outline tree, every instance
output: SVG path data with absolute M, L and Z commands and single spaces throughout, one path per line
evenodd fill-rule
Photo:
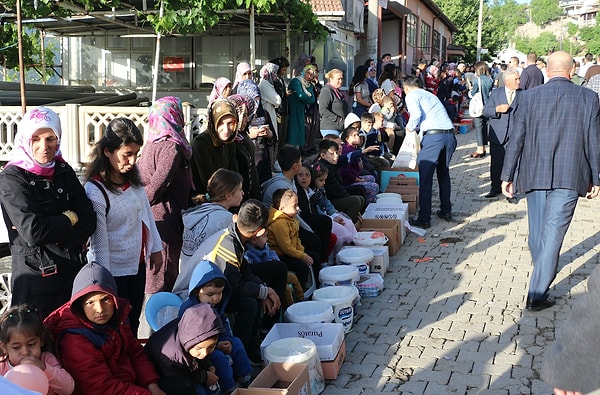
M 257 14 L 266 13 L 281 15 L 284 20 L 294 22 L 289 25 L 294 31 L 309 34 L 313 39 L 324 40 L 328 33 L 316 19 L 308 0 L 163 0 L 164 14 L 162 18 L 157 14 L 138 12 L 138 23 L 151 25 L 155 31 L 165 34 L 175 33 L 185 35 L 200 34 L 215 26 L 221 21 L 229 18 L 233 15 L 223 11 L 243 8 L 248 9 L 252 6 Z M 38 0 L 36 9 L 31 1 L 22 2 L 22 14 L 24 18 L 41 18 L 51 16 L 67 17 L 72 14 L 68 9 L 58 6 L 56 0 Z M 16 43 L 16 28 L 14 24 L 1 24 L 0 28 L 4 29 L 0 35 L 0 48 L 10 47 L 2 53 L 7 60 L 6 68 L 14 68 L 18 61 L 18 55 L 13 52 L 12 44 Z M 123 2 L 119 0 L 70 0 L 73 4 L 90 11 L 112 7 L 119 9 Z M 35 42 L 34 37 L 23 38 L 24 60 L 26 64 L 36 63 L 40 56 L 40 45 Z M 0 1 L 0 11 L 15 12 L 15 0 Z M 155 0 L 156 8 L 160 6 L 161 0 Z
M 544 56 L 560 49 L 559 44 L 556 37 L 553 33 L 549 32 L 543 32 L 537 37 L 532 39 L 528 38 L 521 37 L 517 38 L 515 45 L 516 49 L 524 53 L 535 52 L 539 56 Z
M 525 11 L 525 6 L 517 3 L 513 0 L 491 0 L 484 3 L 482 31 L 482 47 L 486 48 L 493 54 L 504 48 L 518 26 L 526 22 Z M 462 1 L 450 0 L 436 0 L 441 9 L 458 28 L 454 36 L 454 43 L 467 48 L 467 61 L 474 62 L 477 49 L 477 30 L 479 10 L 479 0 L 466 0 Z
M 558 0 L 531 0 L 530 7 L 530 13 L 532 21 L 536 24 L 542 26 L 554 20 L 558 19 L 563 13 L 563 9 L 558 6 Z

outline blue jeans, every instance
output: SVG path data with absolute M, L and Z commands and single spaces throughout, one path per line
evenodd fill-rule
M 528 300 L 539 300 L 546 297 L 550 286 L 556 276 L 560 251 L 565 235 L 573 216 L 579 195 L 575 190 L 563 189 L 555 189 L 553 190 L 534 190 L 526 194 L 528 215 L 529 229 L 528 243 L 533 263 L 533 267 L 528 294 Z
M 418 161 L 420 182 L 419 191 L 419 208 L 418 220 L 425 223 L 430 223 L 432 210 L 432 193 L 433 175 L 437 172 L 442 214 L 451 214 L 452 207 L 450 198 L 451 194 L 451 181 L 449 171 L 449 166 L 451 158 L 457 146 L 457 142 L 454 134 L 432 134 L 423 136 L 421 144 L 421 150 L 418 155 Z
M 242 377 L 252 373 L 252 367 L 244 346 L 239 338 L 227 335 L 221 335 L 218 340 L 221 341 L 227 340 L 231 342 L 232 348 L 230 355 L 233 365 L 231 365 L 229 357 L 221 351 L 215 350 L 210 357 L 212 362 L 215 367 L 216 373 L 219 378 L 219 385 L 223 391 L 228 391 L 236 388 L 236 377 Z

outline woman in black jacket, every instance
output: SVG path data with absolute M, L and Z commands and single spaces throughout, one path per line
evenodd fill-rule
M 344 128 L 344 120 L 348 112 L 348 104 L 345 95 L 340 89 L 343 82 L 343 72 L 338 69 L 333 69 L 324 75 L 328 81 L 321 91 L 319 100 L 320 124 L 320 128 L 322 136 L 329 134 L 335 134 L 340 135 Z
M 88 198 L 74 171 L 62 158 L 60 150 L 61 127 L 58 115 L 48 108 L 39 107 L 26 113 L 19 126 L 12 158 L 0 175 L 0 201 L 9 236 L 12 259 L 12 305 L 27 303 L 37 308 L 41 315 L 45 317 L 70 299 L 73 280 L 81 267 L 86 263 L 82 248 L 96 227 L 96 215 Z

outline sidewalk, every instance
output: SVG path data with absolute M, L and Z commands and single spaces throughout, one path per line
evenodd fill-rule
M 600 250 L 600 223 L 595 220 L 600 201 L 580 199 L 561 252 L 560 271 L 550 293 L 558 300 L 555 306 L 540 312 L 529 312 L 524 309 L 531 263 L 527 242 L 526 200 L 511 205 L 502 197 L 487 200 L 482 196 L 489 191 L 489 155 L 478 160 L 467 157 L 475 148 L 474 133 L 457 135 L 458 145 L 451 165 L 453 213 L 463 223 L 448 223 L 434 216 L 424 242 L 419 242 L 415 234 L 409 234 L 402 248 L 391 260 L 390 270 L 385 277 L 385 289 L 378 298 L 364 298 L 358 308 L 353 331 L 347 335 L 347 358 L 337 379 L 328 382 L 323 395 L 342 394 L 429 394 L 433 395 L 456 394 L 551 394 L 553 390 L 538 378 L 544 349 L 554 338 L 554 328 L 567 318 L 572 304 L 585 290 L 586 279 L 597 264 Z M 437 186 L 434 181 L 434 213 L 439 204 Z M 414 258 L 433 257 L 429 262 L 415 263 Z

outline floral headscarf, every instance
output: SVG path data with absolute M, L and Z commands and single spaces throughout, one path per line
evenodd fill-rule
M 18 130 L 14 141 L 13 158 L 8 162 L 6 166 L 13 165 L 38 175 L 46 177 L 53 176 L 56 161 L 64 162 L 60 150 L 60 141 L 62 132 L 60 120 L 59 116 L 55 112 L 48 108 L 41 106 L 25 113 L 21 121 L 18 126 Z M 34 158 L 32 147 L 32 137 L 35 132 L 44 128 L 51 128 L 58 138 L 58 146 L 53 160 L 45 164 L 39 164 Z
M 185 135 L 184 130 L 185 122 L 181 100 L 173 96 L 168 96 L 156 100 L 151 107 L 148 118 L 149 124 L 148 141 L 152 143 L 169 139 L 171 139 L 182 148 L 186 159 L 191 159 L 192 149 Z
M 244 116 L 248 115 L 250 119 L 256 111 L 256 106 L 254 101 L 241 94 L 235 94 L 230 96 L 227 100 L 231 102 L 235 107 L 238 114 L 238 127 L 237 131 L 238 133 L 238 137 L 236 141 L 244 139 L 239 133 L 243 132 L 242 127 Z
M 279 66 L 273 63 L 268 62 L 270 63 L 266 63 L 261 69 L 260 72 L 260 77 L 273 85 L 278 78 L 278 74 Z
M 261 96 L 260 90 L 254 81 L 250 80 L 244 80 L 239 83 L 237 90 L 237 93 L 245 96 L 251 100 L 255 100 L 255 98 Z
M 215 80 L 214 85 L 208 100 L 209 104 L 209 105 L 215 101 L 219 99 L 224 99 L 223 95 L 223 91 L 227 86 L 227 85 L 231 86 L 231 82 L 228 78 L 224 77 L 220 77 Z
M 236 70 L 235 81 L 234 79 L 233 88 L 235 88 L 242 80 L 243 82 L 243 77 L 247 72 L 252 70 L 250 65 L 246 62 L 242 62 L 237 65 Z

